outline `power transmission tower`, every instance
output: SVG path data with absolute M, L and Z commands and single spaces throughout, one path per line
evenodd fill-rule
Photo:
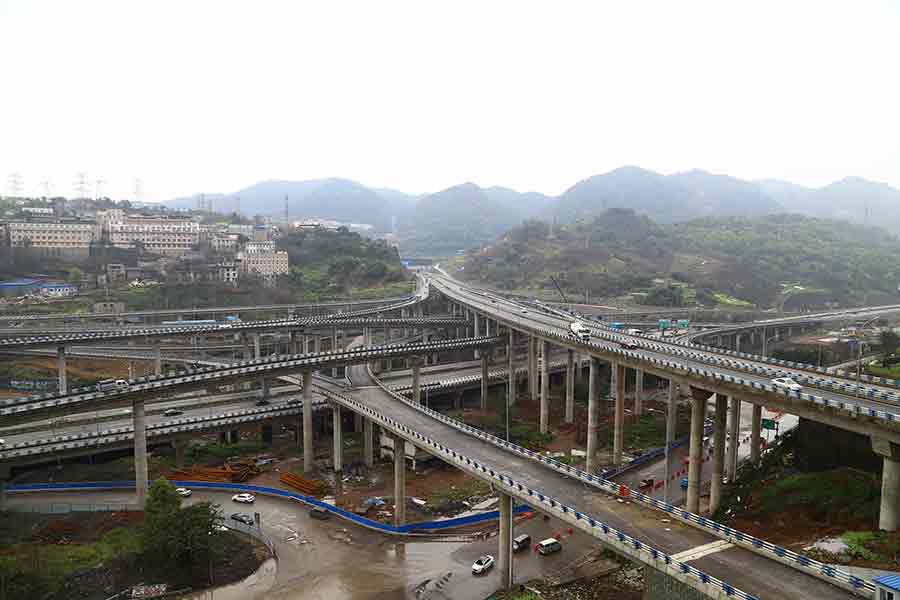
M 82 200 L 87 199 L 88 181 L 87 173 L 82 171 L 77 173 L 74 186 L 77 193 L 77 197 Z
M 288 227 L 290 225 L 289 216 L 289 199 L 288 195 L 285 195 L 284 200 L 284 212 L 285 222 Z
M 134 198 L 134 202 L 139 202 L 142 195 L 142 181 L 139 177 L 135 177 L 133 182 Z
M 102 187 L 105 182 L 102 176 L 98 176 L 94 181 L 95 195 L 95 200 L 100 200 L 101 197 Z
M 18 198 L 21 197 L 23 186 L 23 181 L 21 173 L 17 172 L 9 174 L 8 181 L 9 196 Z
M 239 217 L 241 213 L 240 204 L 240 196 L 236 196 L 236 213 L 238 217 Z
M 52 181 L 50 177 L 44 177 L 42 180 L 41 185 L 43 193 L 45 199 L 49 200 L 51 196 L 52 186 Z

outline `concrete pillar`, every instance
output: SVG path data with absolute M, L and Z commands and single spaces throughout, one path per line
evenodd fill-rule
M 136 500 L 139 507 L 144 508 L 146 499 L 148 480 L 148 467 L 145 406 L 143 399 L 135 399 L 132 406 L 133 428 L 135 477 L 136 495 Z
M 474 312 L 474 337 L 480 337 L 480 320 L 478 312 Z M 474 356 L 477 360 L 480 356 L 480 351 L 476 348 L 474 352 Z
M 342 470 L 343 460 L 342 424 L 341 415 L 341 406 L 336 404 L 332 406 L 333 420 L 333 466 L 337 477 L 339 478 Z
M 879 529 L 891 532 L 900 529 L 900 446 L 893 444 L 889 441 L 873 437 L 872 442 L 873 451 L 883 457 L 882 484 L 879 519 Z
M 273 426 L 269 423 L 265 423 L 261 425 L 260 431 L 260 435 L 261 441 L 264 445 L 271 446 L 273 442 Z
M 252 333 L 253 349 L 253 355 L 255 359 L 261 358 L 261 354 L 260 335 L 259 333 Z
M 304 333 L 303 340 L 303 353 L 306 354 L 310 353 L 310 336 L 305 334 Z
M 740 333 L 739 333 L 735 335 L 735 337 L 734 350 L 739 353 L 741 352 L 741 337 L 742 337 Z
M 596 472 L 596 455 L 599 443 L 598 432 L 600 417 L 599 378 L 599 370 L 600 372 L 599 360 L 591 355 L 590 359 L 588 405 L 587 444 L 586 471 L 592 474 Z
M 393 436 L 394 446 L 394 525 L 399 526 L 405 524 L 405 482 L 406 470 L 405 447 L 405 441 L 401 436 Z
M 153 343 L 154 359 L 154 374 L 158 376 L 162 374 L 162 370 L 161 347 L 159 339 L 154 339 Z
M 512 545 L 513 521 L 512 498 L 508 494 L 500 493 L 499 496 L 500 529 L 499 538 L 499 559 L 498 564 L 501 578 L 500 589 L 506 590 L 511 588 L 514 582 Z
M 537 400 L 537 374 L 536 339 L 533 337 L 529 337 L 528 344 L 528 382 L 529 394 L 531 401 Z
M 752 464 L 757 465 L 759 464 L 761 455 L 759 442 L 761 435 L 762 405 L 754 405 L 753 408 L 751 426 L 751 452 L 750 459 Z
M 317 354 L 321 352 L 321 337 L 318 333 L 313 338 L 314 347 L 312 352 L 317 353 Z
M 303 472 L 308 475 L 313 473 L 314 465 L 314 456 L 312 406 L 312 379 L 313 373 L 311 369 L 305 369 L 303 373 L 303 411 L 302 415 L 303 423 Z
M 633 407 L 635 420 L 639 420 L 643 413 L 643 400 L 644 378 L 644 372 L 640 369 L 635 369 L 635 381 L 634 402 Z
M 507 358 L 508 365 L 507 406 L 507 410 L 515 404 L 516 394 L 516 387 L 515 366 L 514 362 L 515 356 L 515 333 L 513 329 L 510 329 L 508 335 Z
M 709 515 L 715 514 L 721 502 L 724 465 L 727 412 L 727 396 L 720 394 L 715 394 L 715 406 L 713 444 L 712 468 L 710 494 Z
M 66 360 L 65 353 L 65 346 L 59 346 L 57 350 L 58 386 L 58 392 L 61 394 L 67 394 L 67 389 Z
M 726 461 L 726 476 L 730 482 L 733 482 L 736 478 L 740 428 L 741 408 L 741 400 L 734 396 L 729 396 L 729 420 L 728 429 L 729 437 Z
M 614 429 L 613 454 L 613 463 L 617 465 L 621 464 L 624 442 L 624 431 L 625 377 L 625 367 L 621 364 L 614 364 L 612 369 L 613 377 L 612 383 L 614 388 L 615 398 Z
M 488 389 L 489 379 L 489 365 L 490 351 L 486 351 L 482 353 L 481 360 L 481 388 L 480 407 L 482 411 L 487 410 Z
M 331 352 L 336 352 L 338 347 L 338 339 L 336 327 L 332 329 L 331 348 Z M 338 378 L 338 368 L 336 365 L 332 367 L 332 378 Z M 388 358 L 388 370 L 390 370 L 391 362 Z
M 546 433 L 549 431 L 549 405 L 550 401 L 549 394 L 549 343 L 545 341 L 541 341 L 541 378 L 540 385 L 541 389 L 540 404 L 540 433 Z
M 675 440 L 678 414 L 678 384 L 671 378 L 668 385 L 668 402 L 666 420 L 666 429 L 665 466 L 664 498 L 666 502 L 670 502 L 669 489 L 671 474 L 671 459 L 670 457 L 671 447 Z
M 367 468 L 372 468 L 374 465 L 374 424 L 372 420 L 368 418 L 364 418 L 363 425 L 363 446 L 364 462 Z
M 413 390 L 413 401 L 418 404 L 422 403 L 421 393 L 420 372 L 422 361 L 421 357 L 411 357 L 412 378 Z
M 176 469 L 183 469 L 185 465 L 184 466 L 185 453 L 188 444 L 186 440 L 174 440 L 172 443 L 175 453 L 175 465 Z
M 690 512 L 699 514 L 700 487 L 702 464 L 703 436 L 706 405 L 709 393 L 692 388 L 691 410 L 689 461 L 687 500 L 686 508 Z
M 566 390 L 565 413 L 564 422 L 569 423 L 574 422 L 574 396 L 575 380 L 574 357 L 574 351 L 570 348 L 567 352 Z

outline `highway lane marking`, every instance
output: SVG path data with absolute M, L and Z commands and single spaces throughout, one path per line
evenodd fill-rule
M 726 550 L 734 546 L 725 540 L 717 540 L 710 543 L 695 547 L 671 556 L 672 559 L 681 562 L 689 562 L 723 550 Z

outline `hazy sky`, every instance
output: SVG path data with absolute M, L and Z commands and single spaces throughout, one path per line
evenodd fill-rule
M 851 174 L 900 185 L 900 1 L 885 1 L 603 2 L 450 1 L 268 2 L 0 0 L 0 191 L 7 193 L 9 173 L 21 173 L 25 193 L 40 193 L 42 179 L 51 178 L 53 194 L 71 195 L 77 171 L 104 178 L 106 195 L 132 198 L 135 175 L 143 181 L 143 199 L 154 200 L 198 192 L 233 191 L 260 180 L 341 176 L 411 192 L 433 191 L 466 181 L 555 194 L 587 176 L 630 163 L 667 173 L 696 167 L 746 178 L 775 177 L 818 186 Z

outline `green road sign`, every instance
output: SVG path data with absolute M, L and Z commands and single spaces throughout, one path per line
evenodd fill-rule
M 761 428 L 767 430 L 778 430 L 778 423 L 773 419 L 761 419 Z

